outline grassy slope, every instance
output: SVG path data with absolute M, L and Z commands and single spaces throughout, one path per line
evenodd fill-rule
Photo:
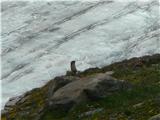
M 115 120 L 128 120 L 130 117 L 130 120 L 146 120 L 152 116 L 160 113 L 160 54 L 158 55 L 148 56 L 141 58 L 143 65 L 137 68 L 135 66 L 139 60 L 135 58 L 110 65 L 100 69 L 99 68 L 89 69 L 79 74 L 78 76 L 83 77 L 94 75 L 98 73 L 109 71 L 114 71 L 113 76 L 117 78 L 117 79 L 121 79 L 126 80 L 134 84 L 134 88 L 129 91 L 120 91 L 106 98 L 96 101 L 89 102 L 83 103 L 75 107 L 67 113 L 60 111 L 47 111 L 43 118 L 41 120 L 114 120 L 112 118 L 117 118 Z M 25 102 L 14 106 L 7 116 L 9 115 L 13 120 L 29 120 L 27 119 L 33 120 L 32 115 L 41 109 L 45 107 L 45 103 L 47 99 L 46 94 L 48 90 L 48 86 L 52 80 L 48 84 L 41 88 L 35 89 L 29 92 L 29 96 Z M 103 108 L 103 111 L 100 112 L 88 117 L 79 118 L 78 116 L 83 113 L 97 108 Z M 22 113 L 28 111 L 29 107 L 29 115 L 23 117 Z M 6 116 L 2 116 L 1 119 L 6 120 Z
M 146 120 L 152 116 L 157 114 L 160 113 L 160 61 L 160 57 L 157 57 L 157 58 L 146 60 L 148 62 L 144 62 L 143 66 L 136 68 L 134 66 L 137 61 L 133 59 L 130 61 L 117 63 L 101 69 L 94 69 L 88 70 L 79 75 L 81 76 L 85 76 L 95 74 L 100 72 L 104 72 L 109 70 L 113 70 L 115 73 L 112 75 L 116 78 L 126 80 L 134 84 L 134 88 L 132 90 L 128 91 L 120 91 L 117 93 L 113 95 L 98 101 L 83 103 L 80 105 L 74 107 L 69 113 L 55 112 L 50 112 L 52 111 L 47 112 L 43 119 L 41 120 L 79 120 L 77 119 L 84 120 L 109 120 L 112 118 L 116 118 L 116 120 L 128 120 L 129 118 L 135 120 Z M 80 118 L 78 116 L 83 113 L 97 108 L 101 108 L 105 109 L 101 112 L 93 114 L 92 116 Z

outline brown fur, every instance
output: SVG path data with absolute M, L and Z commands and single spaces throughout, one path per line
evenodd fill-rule
M 77 73 L 76 64 L 75 66 L 75 61 L 71 61 L 71 70 L 75 75 Z

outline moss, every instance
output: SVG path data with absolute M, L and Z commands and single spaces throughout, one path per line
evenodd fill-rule
M 1 120 L 7 120 L 5 115 L 2 115 L 1 118 Z
M 57 110 L 55 111 L 48 109 L 42 117 L 41 120 L 63 120 L 63 119 L 67 114 L 68 113 L 63 111 Z M 65 118 L 65 120 L 66 120 L 66 119 Z
M 85 70 L 85 71 L 78 74 L 78 76 L 83 77 L 84 77 L 97 74 L 98 73 L 102 73 L 102 69 L 98 68 L 92 68 Z
M 38 114 L 39 113 L 41 109 L 45 108 L 46 104 L 47 97 L 46 96 L 47 90 L 46 86 L 45 88 L 39 89 L 34 89 L 31 91 L 27 93 L 26 94 L 24 98 L 25 98 L 25 101 L 21 102 L 19 102 L 16 104 L 18 105 L 12 106 L 12 110 L 9 111 L 9 114 L 7 114 L 8 118 L 11 119 L 22 120 L 35 119 L 35 114 Z M 18 112 L 19 111 L 21 112 Z
M 160 81 L 160 63 L 158 64 L 155 65 L 157 66 L 152 66 L 148 67 L 140 68 L 137 70 L 130 69 L 126 69 L 120 68 L 122 69 L 115 70 L 115 74 L 114 72 L 113 76 L 119 79 L 122 79 L 127 80 L 133 83 L 144 84 L 154 84 Z

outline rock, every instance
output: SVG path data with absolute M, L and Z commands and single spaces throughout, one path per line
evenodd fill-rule
M 14 109 L 12 107 L 16 105 L 24 96 L 24 95 L 20 96 L 17 96 L 10 99 L 9 100 L 6 104 L 4 108 L 5 109 L 1 111 L 3 111 L 3 115 L 5 115 L 8 111 L 12 111 Z M 5 111 L 5 112 L 4 113 L 4 111 Z
M 16 96 L 18 97 L 14 97 L 10 99 L 9 100 L 6 104 L 5 106 L 7 107 L 15 105 L 19 100 L 22 100 L 20 99 L 24 96 Z
M 61 77 L 56 77 L 56 78 L 50 81 L 44 86 L 41 88 L 36 88 L 28 92 L 21 96 L 15 97 L 10 99 L 5 106 L 4 110 L 3 111 L 3 116 L 9 117 L 7 118 L 10 119 L 20 118 L 19 119 L 26 117 L 24 116 L 28 116 L 28 119 L 39 120 L 43 114 L 46 108 L 47 105 L 48 107 L 48 101 L 49 101 L 51 96 L 53 96 L 54 92 L 60 88 L 71 82 L 79 79 L 78 77 L 70 76 L 59 76 Z M 18 113 L 14 112 L 18 110 L 19 111 Z
M 85 98 L 85 94 L 80 90 L 82 86 L 81 86 L 79 82 L 83 80 L 76 80 L 78 81 L 74 81 L 57 90 L 53 95 L 49 103 L 49 106 L 52 108 L 56 109 L 58 108 L 66 111 L 67 110 L 71 108 L 75 103 L 80 103 L 78 102 L 85 100 L 83 99 L 87 100 Z
M 139 108 L 145 103 L 143 102 L 133 105 L 134 108 Z
M 96 78 L 92 78 L 89 80 L 91 80 L 84 90 L 86 94 L 89 99 L 94 100 L 105 97 L 114 93 L 114 92 L 118 92 L 117 91 L 131 88 L 131 85 L 127 82 L 122 80 L 118 80 L 112 77 L 108 76 L 108 72 L 107 74 L 100 74 L 95 77 Z
M 74 105 L 88 100 L 95 100 L 99 99 L 103 97 L 107 97 L 107 96 L 112 94 L 117 91 L 125 89 L 126 90 L 131 88 L 131 85 L 128 83 L 122 80 L 118 80 L 109 76 L 107 75 L 109 74 L 101 73 L 99 74 L 97 74 L 94 76 L 78 80 L 72 82 L 57 90 L 53 95 L 51 99 L 49 104 L 50 108 L 55 109 L 62 109 L 62 108 L 67 111 L 68 110 Z
M 23 104 L 26 100 L 27 102 L 27 100 L 29 96 L 24 96 L 26 97 L 21 97 L 21 98 L 18 102 L 18 103 Z
M 110 76 L 114 74 L 114 71 L 109 71 L 105 72 L 105 74 Z
M 72 76 L 60 76 L 62 77 L 57 77 L 53 80 L 49 82 L 46 86 L 48 87 L 48 96 L 49 98 L 53 95 L 56 90 L 60 88 L 73 81 L 77 80 L 81 79 L 80 78 Z
M 7 112 L 7 110 L 1 110 L 1 115 L 5 115 Z
M 160 114 L 156 115 L 150 118 L 149 120 L 160 120 Z
M 79 118 L 92 116 L 93 115 L 96 113 L 102 112 L 104 109 L 102 108 L 97 108 L 97 109 L 89 111 L 86 112 L 81 114 L 80 116 L 79 114 Z

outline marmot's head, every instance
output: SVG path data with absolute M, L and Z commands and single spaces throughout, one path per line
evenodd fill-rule
M 71 64 L 75 64 L 75 61 L 71 61 Z

